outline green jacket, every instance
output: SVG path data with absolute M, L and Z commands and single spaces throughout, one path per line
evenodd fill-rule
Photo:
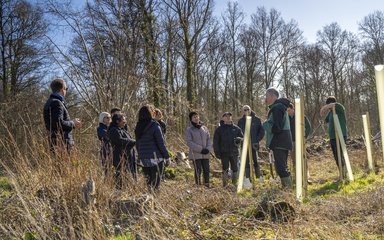
M 304 129 L 305 128 L 304 132 L 304 136 L 306 139 L 310 135 L 312 131 L 312 127 L 310 122 L 306 115 L 305 117 L 304 115 L 305 123 Z M 295 115 L 289 117 L 290 123 L 290 127 L 292 139 L 293 143 L 295 140 Z
M 268 113 L 268 120 L 263 124 L 266 134 L 266 142 L 267 148 L 271 149 L 275 149 L 292 150 L 292 140 L 290 128 L 290 124 L 289 117 L 287 111 L 287 107 L 282 99 L 277 99 L 273 104 L 269 106 L 270 109 Z
M 335 108 L 337 116 L 338 116 L 342 132 L 344 137 L 347 137 L 347 130 L 346 121 L 345 110 L 344 106 L 339 103 L 336 103 Z M 336 139 L 335 134 L 335 128 L 334 124 L 333 113 L 331 109 L 328 114 L 327 114 L 325 118 L 325 122 L 328 123 L 328 130 L 329 138 L 332 139 Z

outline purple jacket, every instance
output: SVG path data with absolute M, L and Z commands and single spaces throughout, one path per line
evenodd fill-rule
M 211 152 L 213 150 L 209 132 L 207 128 L 208 127 L 202 126 L 201 128 L 197 128 L 191 125 L 191 126 L 186 129 L 185 135 L 185 139 L 187 144 L 189 148 L 189 159 L 209 159 L 209 154 L 204 154 L 206 155 L 201 154 L 201 151 L 205 148 L 206 148 Z

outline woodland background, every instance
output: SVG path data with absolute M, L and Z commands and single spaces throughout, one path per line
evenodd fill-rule
M 361 113 L 370 112 L 373 132 L 378 132 L 378 120 L 374 73 L 374 64 L 384 64 L 384 11 L 375 11 L 358 21 L 359 33 L 354 34 L 341 28 L 337 22 L 319 28 L 315 44 L 304 41 L 303 33 L 294 19 L 283 19 L 278 10 L 261 7 L 252 15 L 249 23 L 245 23 L 245 15 L 239 3 L 229 2 L 225 11 L 218 17 L 213 15 L 214 0 L 98 0 L 88 1 L 82 9 L 74 9 L 70 1 L 59 1 L 49 0 L 37 2 L 22 0 L 0 0 L 0 119 L 3 125 L 0 129 L 0 136 L 4 133 L 5 127 L 17 138 L 23 139 L 23 128 L 42 129 L 42 107 L 49 94 L 49 82 L 55 77 L 63 77 L 68 83 L 70 89 L 67 99 L 71 116 L 81 118 L 84 124 L 79 141 L 84 134 L 95 135 L 98 114 L 114 107 L 122 108 L 127 115 L 129 124 L 133 129 L 138 108 L 144 103 L 152 103 L 164 111 L 166 121 L 176 135 L 182 134 L 188 123 L 188 112 L 195 109 L 202 112 L 204 122 L 212 131 L 217 124 L 223 111 L 233 111 L 235 122 L 241 115 L 241 106 L 248 103 L 261 118 L 265 120 L 266 108 L 264 100 L 265 89 L 276 86 L 285 97 L 293 99 L 303 93 L 305 100 L 306 114 L 312 122 L 316 135 L 324 135 L 325 129 L 318 112 L 328 95 L 334 95 L 346 108 L 350 135 L 362 135 Z M 70 47 L 64 46 L 63 42 L 70 42 Z

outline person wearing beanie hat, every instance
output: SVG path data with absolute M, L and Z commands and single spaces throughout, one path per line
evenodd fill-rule
M 100 141 L 100 155 L 102 166 L 103 166 L 105 175 L 109 174 L 108 173 L 109 166 L 111 161 L 111 155 L 110 157 L 111 149 L 110 140 L 107 134 L 108 126 L 110 125 L 111 121 L 111 115 L 107 112 L 101 112 L 99 116 L 99 125 L 97 128 L 97 134 L 98 138 Z
M 326 100 L 326 105 L 325 105 L 321 108 L 320 113 L 321 116 L 325 116 L 325 121 L 328 125 L 328 133 L 330 140 L 331 148 L 338 168 L 340 168 L 338 161 L 338 157 L 335 128 L 332 110 L 334 107 L 339 120 L 340 126 L 343 134 L 344 142 L 347 138 L 347 126 L 345 113 L 345 109 L 343 105 L 337 102 L 335 97 L 333 96 L 329 96 Z M 343 169 L 343 175 L 347 174 L 346 173 L 345 170 L 345 163 L 344 158 L 342 153 L 341 155 L 341 161 Z
M 263 179 L 261 175 L 260 167 L 257 160 L 257 152 L 259 149 L 259 143 L 263 138 L 265 134 L 265 132 L 261 122 L 260 118 L 256 116 L 256 112 L 252 111 L 249 105 L 244 105 L 243 108 L 243 117 L 239 119 L 238 124 L 238 125 L 242 130 L 244 134 L 245 128 L 246 116 L 251 116 L 251 123 L 250 134 L 252 151 L 253 165 L 256 177 L 259 179 L 259 182 L 263 182 Z M 249 157 L 247 154 L 246 167 L 246 178 L 250 179 L 250 168 Z
M 243 134 L 241 129 L 237 125 L 233 124 L 232 117 L 232 113 L 226 111 L 222 116 L 222 124 L 216 129 L 214 133 L 213 144 L 215 154 L 217 158 L 221 159 L 222 167 L 222 173 L 223 187 L 227 186 L 229 178 L 229 166 L 233 172 L 232 177 L 232 183 L 235 184 L 237 183 L 239 173 L 238 170 L 238 166 L 239 146 L 243 138 Z
M 185 138 L 187 144 L 189 148 L 189 159 L 193 160 L 194 172 L 195 184 L 200 185 L 201 183 L 201 174 L 203 171 L 204 185 L 209 188 L 209 153 L 213 150 L 211 141 L 209 131 L 203 124 L 200 120 L 200 115 L 196 112 L 190 112 L 189 117 L 190 122 L 190 126 L 186 129 Z

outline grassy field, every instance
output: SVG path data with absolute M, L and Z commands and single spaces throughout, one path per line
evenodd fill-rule
M 377 239 L 384 238 L 384 185 L 383 162 L 377 162 L 376 174 L 367 172 L 365 150 L 362 148 L 349 150 L 355 181 L 349 183 L 338 180 L 337 168 L 329 148 L 324 148 L 308 155 L 308 162 L 312 184 L 308 186 L 307 196 L 302 203 L 297 202 L 293 191 L 282 191 L 279 184 L 269 182 L 269 167 L 266 163 L 266 159 L 262 159 L 262 168 L 266 181 L 262 184 L 257 183 L 254 189 L 236 195 L 233 185 L 223 189 L 219 174 L 213 174 L 210 188 L 193 185 L 193 170 L 174 163 L 167 171 L 172 178 L 162 183 L 161 192 L 154 196 L 148 194 L 142 176 L 136 183 L 127 178 L 127 183 L 122 192 L 114 190 L 111 180 L 102 176 L 100 167 L 96 156 L 78 152 L 69 159 L 65 156 L 49 161 L 45 152 L 17 156 L 13 161 L 13 167 L 3 171 L 0 181 L 0 239 L 112 239 L 116 240 L 129 239 Z M 85 206 L 80 189 L 82 183 L 91 177 L 96 183 L 95 203 Z M 128 201 L 136 210 L 120 211 L 119 205 Z M 219 172 L 220 166 L 216 160 L 211 160 L 211 171 Z

